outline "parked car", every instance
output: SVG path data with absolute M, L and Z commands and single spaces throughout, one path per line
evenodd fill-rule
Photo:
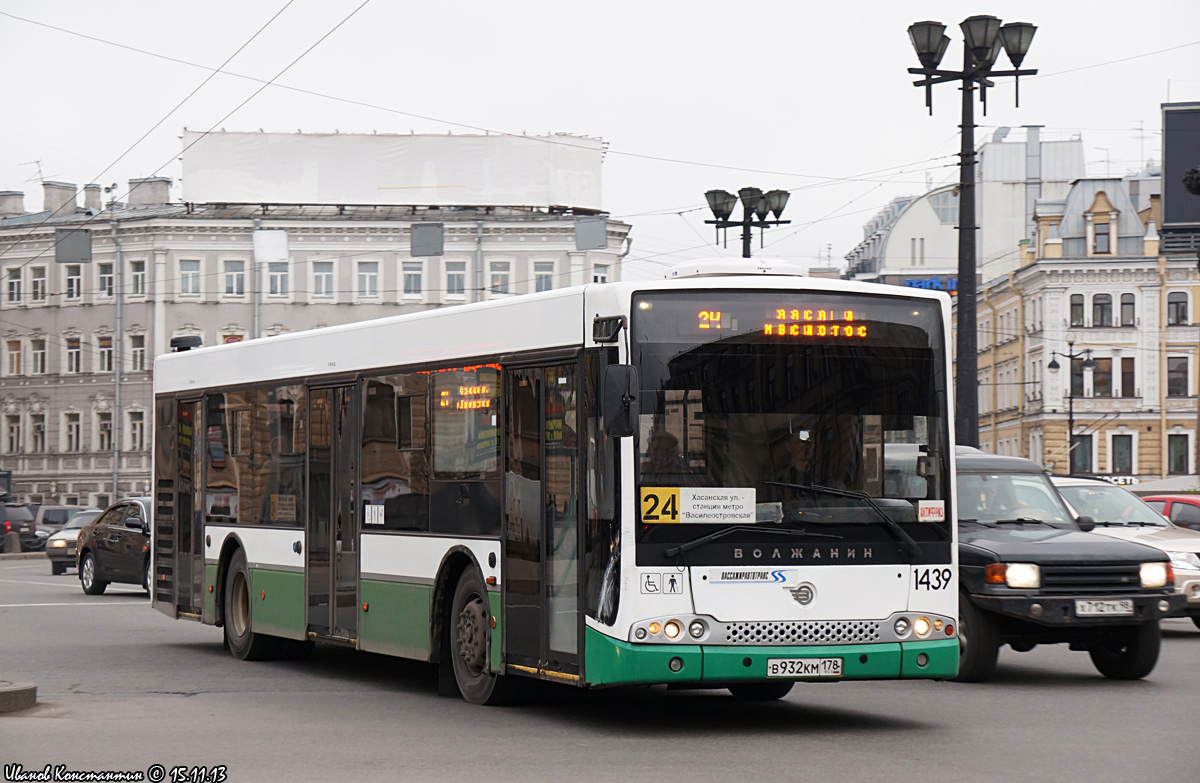
M 42 530 L 46 531 L 47 535 L 51 535 L 61 529 L 72 516 L 86 510 L 100 511 L 100 509 L 76 505 L 42 505 L 35 513 L 35 531 Z
M 5 535 L 10 532 L 18 532 L 21 550 L 26 552 L 33 551 L 38 551 L 44 547 L 46 536 L 37 536 L 33 515 L 25 504 L 5 503 L 0 505 L 0 535 Z M 4 545 L 0 537 L 0 549 Z
M 71 515 L 64 526 L 59 530 L 48 537 L 46 545 L 46 553 L 52 567 L 52 575 L 60 575 L 66 572 L 66 568 L 75 567 L 77 539 L 83 527 L 102 513 L 100 509 L 87 509 Z
M 149 592 L 151 559 L 150 542 L 151 497 L 138 497 L 118 501 L 82 528 L 78 536 L 76 553 L 78 573 L 83 591 L 89 595 L 102 594 L 111 582 L 139 584 Z
M 1175 590 L 1188 600 L 1184 611 L 1200 629 L 1200 532 L 1173 524 L 1151 505 L 1121 487 L 1096 479 L 1073 477 L 1052 477 L 1052 482 L 1075 512 L 1092 517 L 1097 526 L 1096 533 L 1153 546 L 1168 553 L 1175 576 Z
M 1154 670 L 1161 646 L 1160 618 L 1174 614 L 1186 601 L 1174 591 L 1172 567 L 1166 554 L 1158 549 L 1093 533 L 1094 523 L 1086 517 L 1075 518 L 1041 466 L 1027 459 L 989 455 L 972 448 L 957 448 L 960 582 L 959 634 L 960 640 L 960 681 L 983 681 L 993 673 L 1001 643 L 1021 653 L 1041 644 L 1067 643 L 1072 650 L 1086 650 L 1099 673 L 1114 679 L 1140 679 Z
M 1177 525 L 1195 530 L 1200 530 L 1200 495 L 1150 495 L 1141 498 L 1150 506 L 1164 515 Z

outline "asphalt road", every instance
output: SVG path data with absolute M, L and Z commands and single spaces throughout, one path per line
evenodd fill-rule
M 221 650 L 221 630 L 168 618 L 150 609 L 141 589 L 112 585 L 104 596 L 84 596 L 73 571 L 58 578 L 40 561 L 0 561 L 0 680 L 33 680 L 40 688 L 37 708 L 0 718 L 0 763 L 40 771 L 47 763 L 74 771 L 164 769 L 225 766 L 228 781 L 452 780 L 511 781 L 827 781 L 1063 781 L 1194 780 L 1200 753 L 1196 737 L 1200 683 L 1200 631 L 1188 620 L 1168 620 L 1159 667 L 1143 682 L 1114 682 L 1098 676 L 1086 655 L 1056 645 L 1021 654 L 1004 649 L 995 681 L 981 685 L 929 682 L 799 684 L 782 702 L 760 705 L 735 703 L 725 692 L 642 690 L 587 693 L 555 687 L 520 707 L 484 708 L 437 696 L 435 667 L 321 645 L 307 662 L 243 663 Z

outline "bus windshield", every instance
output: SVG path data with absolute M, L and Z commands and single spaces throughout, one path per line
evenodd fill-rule
M 880 522 L 881 514 L 896 522 L 945 522 L 949 491 L 947 396 L 941 313 L 936 302 L 896 297 L 789 291 L 644 293 L 634 297 L 631 329 L 641 388 L 638 448 L 639 488 L 643 523 L 757 524 Z

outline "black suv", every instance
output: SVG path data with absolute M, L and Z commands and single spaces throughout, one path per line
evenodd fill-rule
M 3 551 L 3 540 L 6 533 L 15 532 L 19 534 L 21 550 L 26 552 L 44 549 L 46 538 L 37 536 L 34 515 L 25 504 L 3 503 L 0 507 L 0 551 Z
M 1173 594 L 1173 574 L 1167 555 L 1159 549 L 1089 533 L 1095 524 L 1087 517 L 1075 518 L 1049 480 L 1045 470 L 1030 460 L 992 455 L 961 446 L 957 451 L 958 522 L 961 596 L 959 614 L 960 662 L 958 681 L 978 682 L 988 678 L 996 665 L 1000 645 L 1006 643 L 1021 653 L 1041 644 L 1068 643 L 1072 650 L 1087 650 L 1096 668 L 1107 678 L 1138 679 L 1150 674 L 1157 662 L 1161 641 L 1159 620 L 1183 607 L 1183 597 Z

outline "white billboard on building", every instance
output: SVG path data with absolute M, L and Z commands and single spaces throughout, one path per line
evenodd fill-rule
M 470 206 L 556 206 L 601 210 L 601 140 L 575 136 L 340 134 L 183 132 L 183 201 L 199 203 L 419 205 Z

